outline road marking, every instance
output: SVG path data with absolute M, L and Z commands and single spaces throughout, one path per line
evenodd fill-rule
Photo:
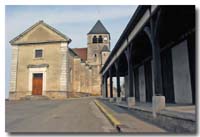
M 114 114 L 112 114 L 105 109 L 105 107 L 103 107 L 101 103 L 99 101 L 95 100 L 94 101 L 95 103 L 98 107 L 104 114 L 106 116 L 113 126 L 115 126 L 115 129 L 116 127 L 119 132 L 120 130 L 121 123 L 112 115 Z
M 101 111 L 96 104 L 95 104 L 92 100 L 89 104 L 91 108 L 92 113 L 103 123 L 102 128 L 105 132 L 110 132 L 108 133 L 113 132 L 117 132 L 117 131 L 110 122 L 107 118 L 102 112 L 101 114 Z

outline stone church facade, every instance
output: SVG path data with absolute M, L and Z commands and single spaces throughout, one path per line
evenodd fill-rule
M 18 36 L 12 40 L 10 42 L 12 46 L 12 56 L 11 73 L 9 99 L 16 100 L 24 98 L 30 96 L 45 96 L 52 99 L 62 99 L 70 97 L 78 97 L 87 95 L 97 95 L 97 96 L 101 94 L 101 76 L 99 72 L 104 64 L 105 61 L 109 55 L 110 51 L 110 35 L 99 19 L 97 22 L 89 32 L 87 35 L 87 47 L 83 48 L 70 48 L 69 46 L 71 39 L 54 28 L 42 21 L 38 22 L 29 28 Z

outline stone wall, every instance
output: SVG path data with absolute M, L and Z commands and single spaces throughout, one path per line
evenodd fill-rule
M 10 92 L 16 92 L 16 84 L 17 80 L 16 82 L 17 76 L 17 69 L 18 55 L 18 46 L 12 46 L 12 60 L 11 64 L 12 62 L 11 67 L 11 72 L 10 76 L 11 74 L 10 85 Z
M 78 57 L 71 57 L 73 56 L 69 57 L 72 58 L 72 62 L 70 62 L 70 68 L 72 68 L 72 79 L 71 88 L 70 92 L 73 92 L 75 96 L 76 95 L 79 95 L 79 93 L 85 93 L 89 95 L 100 95 L 101 91 L 101 75 L 97 72 L 99 71 L 99 67 L 95 66 L 91 66 L 86 63 L 88 62 L 80 61 L 82 60 Z
M 47 91 L 46 94 L 47 97 L 51 99 L 65 99 L 67 96 L 67 92 L 65 91 Z
M 185 40 L 173 48 L 172 49 L 172 58 L 173 66 L 174 84 L 175 101 L 176 103 L 187 104 L 191 104 L 192 102 L 192 93 L 190 76 L 189 63 L 188 52 L 187 45 L 187 41 Z
M 60 71 L 62 70 L 63 71 L 67 68 L 64 68 L 66 64 L 63 60 L 63 62 L 62 66 L 63 66 L 61 70 L 61 62 L 62 58 L 64 61 L 63 55 L 60 54 L 61 50 L 61 43 L 48 43 L 46 44 L 42 44 L 26 45 L 22 45 L 18 46 L 18 57 L 16 54 L 16 49 L 15 49 L 13 58 L 12 59 L 13 64 L 12 65 L 10 92 L 14 91 L 14 84 L 16 84 L 16 87 L 15 92 L 17 92 L 16 96 L 20 95 L 21 96 L 30 95 L 33 89 L 29 89 L 30 82 L 33 82 L 29 80 L 29 70 L 28 65 L 48 64 L 49 67 L 47 68 L 46 73 L 47 77 L 46 78 L 46 91 L 61 91 L 60 88 L 61 84 L 60 80 L 66 80 L 66 77 L 62 78 L 61 74 L 65 73 Z M 42 49 L 43 51 L 43 57 L 41 58 L 36 58 L 34 57 L 35 51 L 35 49 Z M 65 90 L 66 84 L 68 84 L 63 82 L 62 85 L 63 90 Z M 18 60 L 18 66 L 16 70 L 13 68 L 16 68 L 16 62 Z M 16 71 L 16 75 L 14 75 L 15 70 Z M 15 83 L 12 82 L 16 81 L 15 82 Z
M 102 61 L 101 60 L 102 58 L 101 51 L 104 46 L 108 46 L 109 49 L 110 47 L 110 41 L 109 34 L 92 34 L 88 35 L 88 45 L 87 60 L 89 65 L 100 65 Z M 103 43 L 92 43 L 92 39 L 94 35 L 95 36 L 99 37 L 100 35 L 104 38 L 105 36 L 107 39 L 108 40 L 103 40 Z

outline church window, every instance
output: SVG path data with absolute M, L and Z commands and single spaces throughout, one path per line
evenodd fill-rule
M 98 39 L 98 43 L 103 43 L 103 39 L 101 35 L 100 35 Z
M 93 38 L 93 43 L 97 43 L 97 37 L 95 35 Z
M 42 58 L 43 56 L 43 50 L 42 49 L 38 49 L 36 50 L 35 51 L 35 58 Z

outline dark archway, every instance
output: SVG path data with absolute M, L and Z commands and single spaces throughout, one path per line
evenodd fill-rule
M 97 37 L 95 35 L 92 40 L 94 42 L 92 43 L 97 43 Z
M 103 43 L 103 39 L 101 35 L 100 35 L 98 39 L 98 43 Z

